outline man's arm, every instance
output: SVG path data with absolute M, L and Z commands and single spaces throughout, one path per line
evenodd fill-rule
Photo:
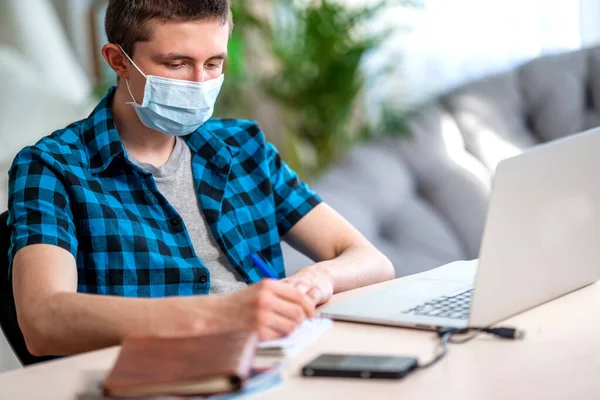
M 279 282 L 267 280 L 229 296 L 199 296 L 157 299 L 135 299 L 77 293 L 77 271 L 75 259 L 70 252 L 56 246 L 40 244 L 24 247 L 15 254 L 13 265 L 13 284 L 19 324 L 24 335 L 28 349 L 33 355 L 68 355 L 119 344 L 124 338 L 134 336 L 174 337 L 214 333 L 237 329 L 257 331 L 262 339 L 271 339 L 288 334 L 305 318 L 314 315 L 314 303 L 307 296 L 291 286 Z
M 316 193 L 299 180 L 298 176 L 282 159 L 276 148 L 271 143 L 266 143 L 265 148 L 274 196 L 278 228 L 280 232 L 286 232 L 282 238 L 299 251 L 320 262 L 312 266 L 304 268 L 283 281 L 298 288 L 301 292 L 309 294 L 319 305 L 328 301 L 332 294 L 394 278 L 394 270 L 391 262 L 370 243 L 360 232 L 328 205 L 323 203 Z
M 295 248 L 315 260 L 319 263 L 304 268 L 285 280 L 307 293 L 319 304 L 328 301 L 332 294 L 388 280 L 394 278 L 394 268 L 390 261 L 380 252 L 357 230 L 347 221 L 333 209 L 325 203 L 321 203 L 306 215 L 285 235 L 284 239 Z

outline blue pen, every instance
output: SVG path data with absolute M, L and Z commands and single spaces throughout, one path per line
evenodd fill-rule
M 260 255 L 256 253 L 252 253 L 250 257 L 254 265 L 261 273 L 264 277 L 277 280 L 278 278 L 274 271 L 271 269 Z

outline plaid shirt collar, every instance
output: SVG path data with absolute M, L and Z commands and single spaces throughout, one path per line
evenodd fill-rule
M 89 158 L 90 171 L 95 174 L 102 173 L 111 163 L 114 159 L 125 155 L 125 149 L 116 128 L 111 107 L 117 87 L 112 87 L 104 96 L 89 117 L 85 121 L 83 141 Z M 192 152 L 201 156 L 208 162 L 212 164 L 220 171 L 225 170 L 239 150 L 238 145 L 234 140 L 225 141 L 220 138 L 217 132 L 210 131 L 204 124 L 194 132 L 183 137 Z

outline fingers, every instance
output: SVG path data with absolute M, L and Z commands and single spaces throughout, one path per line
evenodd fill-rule
M 294 287 L 298 289 L 301 293 L 306 294 L 310 291 L 313 285 L 305 281 L 293 279 L 294 280 L 285 280 L 281 282 L 283 282 Z
M 284 318 L 285 318 L 291 321 L 296 325 L 301 323 L 308 317 L 303 309 L 300 305 L 290 302 L 286 300 L 279 299 L 275 299 L 275 303 L 273 306 L 272 311 Z
M 320 305 L 323 301 L 323 294 L 321 289 L 317 286 L 308 282 L 309 281 L 294 279 L 288 280 L 282 281 L 298 289 L 302 293 L 306 294 L 312 300 L 315 305 Z
M 257 330 L 260 342 L 261 341 L 263 341 L 277 339 L 285 336 L 285 335 L 271 328 L 267 327 L 262 327 Z
M 317 287 L 313 287 L 308 290 L 307 295 L 313 300 L 316 305 L 320 305 L 323 296 L 319 288 Z
M 267 283 L 262 285 L 269 287 L 258 294 L 257 301 L 257 309 L 254 322 L 261 340 L 267 340 L 285 336 L 292 332 L 307 316 L 300 305 L 277 295 L 273 290 L 272 285 Z
M 264 280 L 251 288 L 249 293 L 254 292 L 253 296 L 253 301 L 249 304 L 250 308 L 251 322 L 258 333 L 261 340 L 267 340 L 285 336 L 295 330 L 298 325 L 307 318 L 312 318 L 315 313 L 315 301 L 295 287 L 291 285 L 278 281 L 270 280 Z
M 275 281 L 263 281 L 273 292 L 276 296 L 287 301 L 300 306 L 304 312 L 305 316 L 308 318 L 312 318 L 315 313 L 315 302 L 307 295 L 291 285 Z
M 268 310 L 264 310 L 256 314 L 257 318 L 256 324 L 258 333 L 261 340 L 267 340 L 286 336 L 295 330 L 297 326 L 296 322 L 285 317 L 275 312 Z

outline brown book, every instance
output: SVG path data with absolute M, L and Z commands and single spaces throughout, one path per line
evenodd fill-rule
M 249 376 L 258 341 L 257 334 L 246 332 L 232 332 L 221 334 L 181 338 L 133 338 L 125 340 L 115 365 L 104 383 L 104 389 L 107 396 L 122 397 L 137 397 L 163 394 L 184 395 L 206 395 L 239 391 L 245 381 Z

